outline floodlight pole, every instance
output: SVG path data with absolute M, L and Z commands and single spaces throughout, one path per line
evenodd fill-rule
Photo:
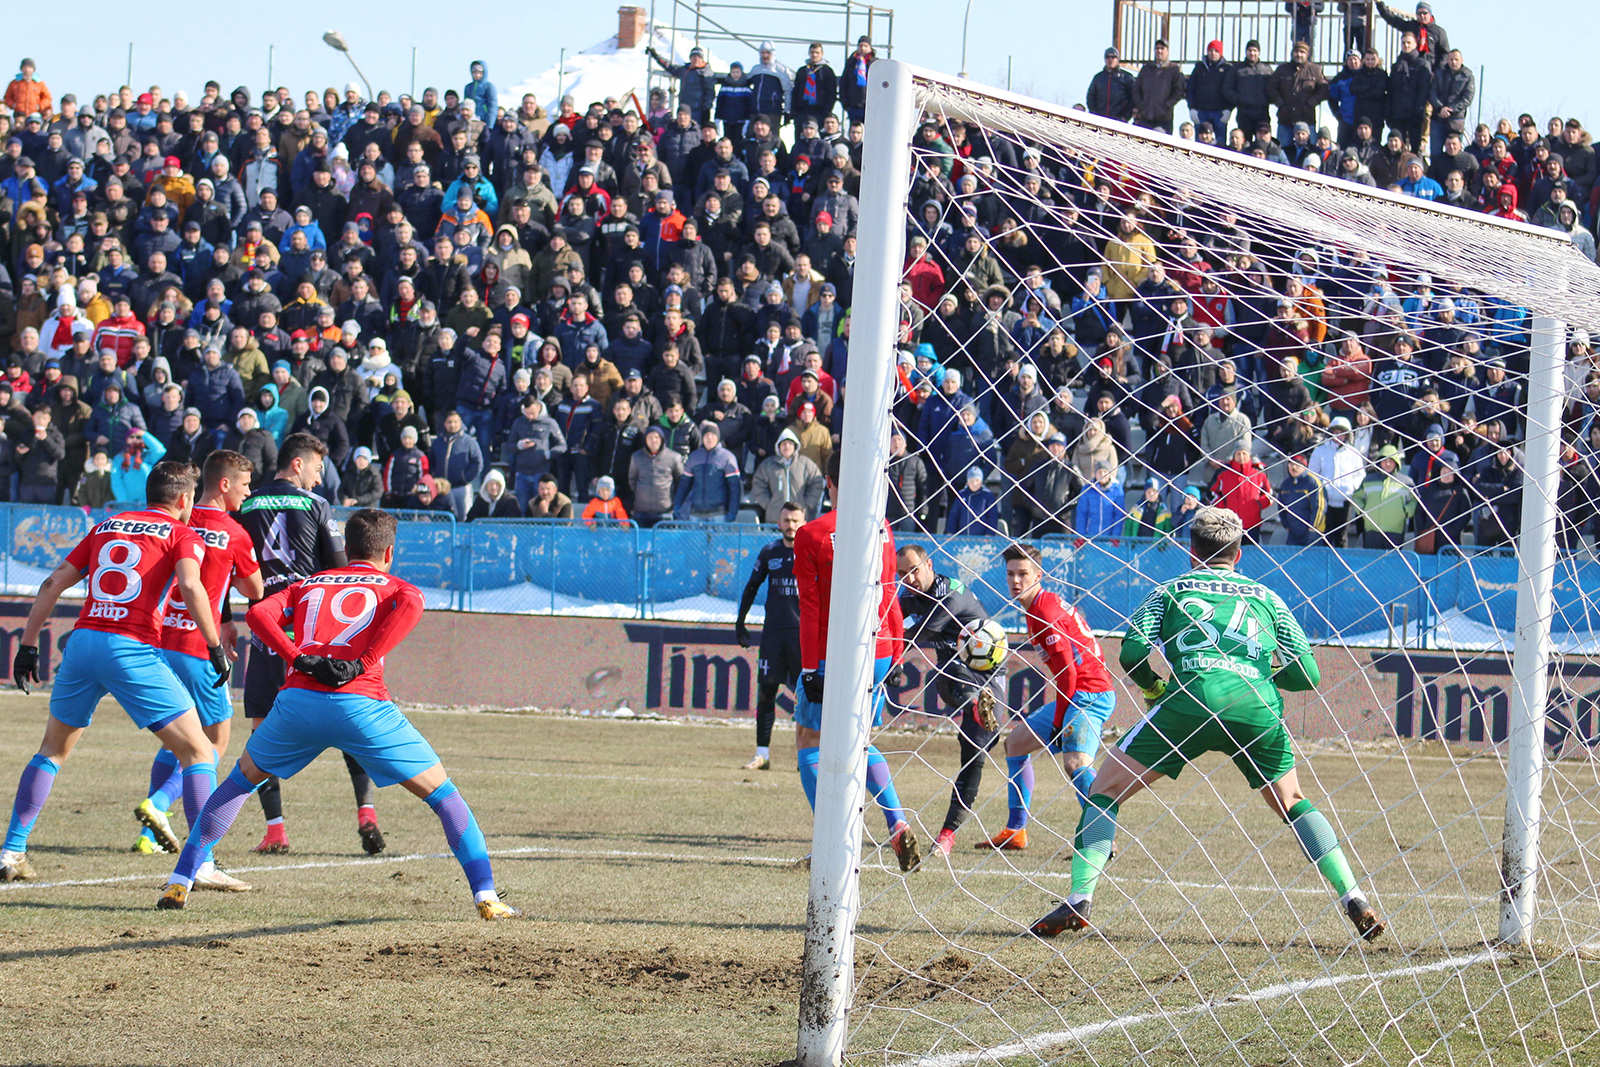
M 882 579 L 882 528 L 885 510 L 891 380 L 897 332 L 914 110 L 913 79 L 906 65 L 885 59 L 873 63 L 869 79 L 860 207 L 852 351 L 857 377 L 850 382 L 841 440 L 842 457 L 828 636 L 811 873 L 802 978 L 797 1060 L 800 1067 L 838 1067 L 844 1058 L 854 980 L 854 929 L 860 911 L 859 864 L 865 794 L 866 751 L 871 733 L 871 687 Z
M 1538 317 L 1533 321 L 1525 447 L 1525 476 L 1518 558 L 1518 578 L 1509 729 L 1506 806 L 1503 837 L 1500 939 L 1510 945 L 1527 945 L 1535 939 L 1546 707 L 1549 687 L 1550 637 L 1558 529 L 1557 497 L 1559 478 L 1558 454 L 1564 379 L 1565 324 L 1552 318 Z

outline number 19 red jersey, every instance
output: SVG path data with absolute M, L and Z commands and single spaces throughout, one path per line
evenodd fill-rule
M 220 627 L 221 607 L 235 575 L 247 576 L 260 570 L 251 539 L 246 531 L 221 508 L 197 505 L 193 509 L 189 524 L 205 545 L 204 557 L 201 562 L 201 577 L 212 612 L 212 622 Z M 164 649 L 179 651 L 201 659 L 208 659 L 208 649 L 175 584 L 166 602 L 161 644 Z
M 423 615 L 423 595 L 414 585 L 360 562 L 308 576 L 254 605 L 247 616 L 254 633 L 289 664 L 300 654 L 362 660 L 366 673 L 336 691 L 291 668 L 284 687 L 357 694 L 380 700 L 390 699 L 383 680 L 383 658 L 399 644 Z M 285 624 L 292 624 L 294 638 L 289 638 Z
M 121 635 L 160 648 L 165 600 L 176 562 L 185 555 L 203 563 L 205 547 L 196 532 L 165 512 L 151 509 L 117 515 L 99 522 L 65 559 L 87 577 L 87 594 L 76 627 Z

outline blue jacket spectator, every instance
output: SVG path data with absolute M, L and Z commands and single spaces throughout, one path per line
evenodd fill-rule
M 929 395 L 922 405 L 916 436 L 926 446 L 932 447 L 953 425 L 959 424 L 959 411 L 973 402 L 961 389 L 962 381 L 960 373 L 954 369 L 945 371 L 937 390 Z
M 476 113 L 484 122 L 493 125 L 496 121 L 498 110 L 498 92 L 496 86 L 488 79 L 486 66 L 482 60 L 472 60 L 470 67 L 470 80 L 463 88 L 463 100 L 469 99 L 474 102 Z
M 1279 520 L 1287 532 L 1287 544 L 1294 546 L 1307 546 L 1321 543 L 1326 520 L 1327 497 L 1323 482 L 1302 464 L 1299 456 L 1288 460 L 1287 475 L 1277 490 L 1276 501 L 1279 506 Z
M 109 453 L 121 452 L 130 436 L 147 432 L 143 415 L 137 406 L 126 397 L 120 384 L 112 381 L 106 387 L 102 398 L 95 405 L 85 430 L 85 436 L 92 446 L 105 448 Z
M 582 361 L 585 348 L 590 344 L 596 344 L 604 354 L 609 344 L 605 327 L 589 310 L 587 297 L 581 294 L 575 294 L 569 298 L 567 307 L 557 318 L 551 333 L 561 346 L 564 361 L 569 367 L 576 368 Z
M 976 466 L 967 471 L 966 484 L 952 499 L 945 523 L 945 533 L 951 535 L 959 534 L 993 536 L 999 533 L 999 509 L 997 496 L 984 485 L 983 471 Z
M 1102 466 L 1096 470 L 1096 477 L 1088 482 L 1078 500 L 1076 518 L 1077 535 L 1088 540 L 1116 538 L 1119 534 L 1125 517 L 1124 502 L 1124 487 L 1113 479 L 1109 468 Z
M 229 426 L 244 403 L 244 389 L 242 379 L 233 367 L 222 362 L 220 349 L 213 345 L 207 347 L 202 364 L 191 373 L 186 383 L 186 398 L 188 405 L 199 410 L 203 425 L 210 429 Z
M 138 504 L 146 503 L 146 482 L 153 468 L 166 455 L 166 448 L 151 434 L 141 429 L 136 436 L 129 436 L 128 446 L 111 459 L 111 482 L 113 497 L 117 501 Z
M 674 498 L 674 517 L 680 520 L 700 519 L 704 521 L 736 522 L 742 494 L 742 485 L 738 462 L 731 452 L 722 446 L 720 430 L 714 422 L 708 421 L 699 426 L 701 446 L 689 455 Z

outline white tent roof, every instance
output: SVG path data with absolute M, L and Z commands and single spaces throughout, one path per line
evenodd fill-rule
M 566 56 L 564 76 L 554 67 L 503 92 L 513 108 L 524 93 L 534 93 L 540 103 L 553 115 L 561 94 L 572 94 L 580 113 L 592 102 L 613 96 L 622 101 L 630 91 L 638 92 L 641 102 L 647 105 L 647 74 L 656 64 L 646 53 L 644 43 L 632 49 L 619 49 L 617 36 L 613 36 L 579 53 Z M 676 65 L 686 63 L 693 44 L 692 38 L 682 33 L 675 33 L 668 27 L 652 24 L 647 27 L 647 39 L 661 55 Z M 708 65 L 724 72 L 726 67 L 705 47 Z

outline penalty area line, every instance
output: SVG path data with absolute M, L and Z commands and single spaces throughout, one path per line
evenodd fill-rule
M 1183 1009 L 1132 1014 L 1056 1032 L 1041 1034 L 974 1052 L 955 1052 L 926 1056 L 914 1061 L 915 1067 L 964 1067 L 971 1064 L 997 1064 L 1008 1058 L 1048 1053 L 1089 1040 L 1109 1031 L 1127 1029 L 1152 1022 L 1212 1014 L 1224 1008 L 1279 1000 L 1355 982 L 1374 982 L 1464 969 L 1507 957 L 1505 953 L 1490 950 L 1467 956 L 1454 957 L 1432 963 L 1388 970 L 1301 980 L 1268 986 L 1252 991 L 1202 1002 Z

